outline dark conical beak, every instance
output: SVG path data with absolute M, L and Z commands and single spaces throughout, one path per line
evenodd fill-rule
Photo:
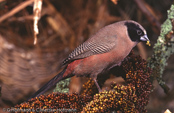
M 142 41 L 150 41 L 147 36 L 146 34 L 140 37 L 141 42 Z

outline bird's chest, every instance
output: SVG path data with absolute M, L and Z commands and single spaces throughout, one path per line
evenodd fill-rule
M 118 52 L 116 51 L 112 51 L 107 53 L 101 54 L 99 54 L 87 57 L 87 58 L 77 60 L 78 64 L 76 66 L 74 70 L 74 74 L 78 76 L 88 76 L 88 75 L 96 77 L 94 76 L 98 76 L 96 75 L 103 73 L 107 71 L 113 67 L 121 64 L 122 60 L 128 55 L 124 52 L 122 51 Z

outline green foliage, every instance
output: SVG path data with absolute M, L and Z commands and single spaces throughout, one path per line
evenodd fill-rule
M 68 86 L 70 82 L 70 78 L 68 78 L 66 79 L 61 81 L 56 84 L 56 87 L 53 92 L 67 93 L 69 92 L 69 87 Z

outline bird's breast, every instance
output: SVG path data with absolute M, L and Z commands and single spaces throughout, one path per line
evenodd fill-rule
M 76 60 L 71 63 L 74 65 L 74 74 L 78 76 L 89 76 L 87 75 L 93 76 L 97 76 L 99 74 L 104 72 L 117 65 L 120 65 L 121 63 L 128 54 L 130 52 L 126 52 L 123 50 L 115 50 L 111 51 L 107 53 L 100 54 L 94 55 L 81 59 Z

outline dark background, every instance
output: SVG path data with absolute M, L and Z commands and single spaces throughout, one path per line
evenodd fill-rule
M 2 88 L 0 100 L 0 110 L 5 107 L 10 107 L 22 102 L 56 74 L 56 73 L 60 71 L 60 64 L 65 57 L 76 47 L 87 39 L 100 28 L 106 25 L 119 21 L 129 19 L 139 22 L 147 30 L 148 36 L 151 41 L 152 47 L 147 47 L 144 42 L 134 48 L 135 54 L 140 54 L 145 59 L 152 56 L 153 46 L 155 44 L 160 32 L 160 25 L 164 22 L 167 17 L 167 12 L 174 0 L 119 0 L 116 5 L 109 0 L 43 0 L 43 4 L 41 18 L 38 25 L 39 29 L 38 41 L 37 45 L 33 45 L 33 22 L 32 18 L 33 12 L 33 4 L 29 5 L 0 23 L 0 85 Z M 151 95 L 150 101 L 147 107 L 149 113 L 162 113 L 168 108 L 174 112 L 174 65 L 173 55 L 168 61 L 168 65 L 164 71 L 163 78 L 166 83 L 171 89 L 169 94 L 165 94 L 163 90 L 155 80 L 154 82 L 154 89 Z M 26 1 L 24 0 L 8 0 L 3 2 L 0 1 L 0 18 L 9 12 L 20 4 Z M 74 77 L 71 81 L 70 88 L 70 92 L 79 92 L 82 84 L 83 78 L 78 78 Z

